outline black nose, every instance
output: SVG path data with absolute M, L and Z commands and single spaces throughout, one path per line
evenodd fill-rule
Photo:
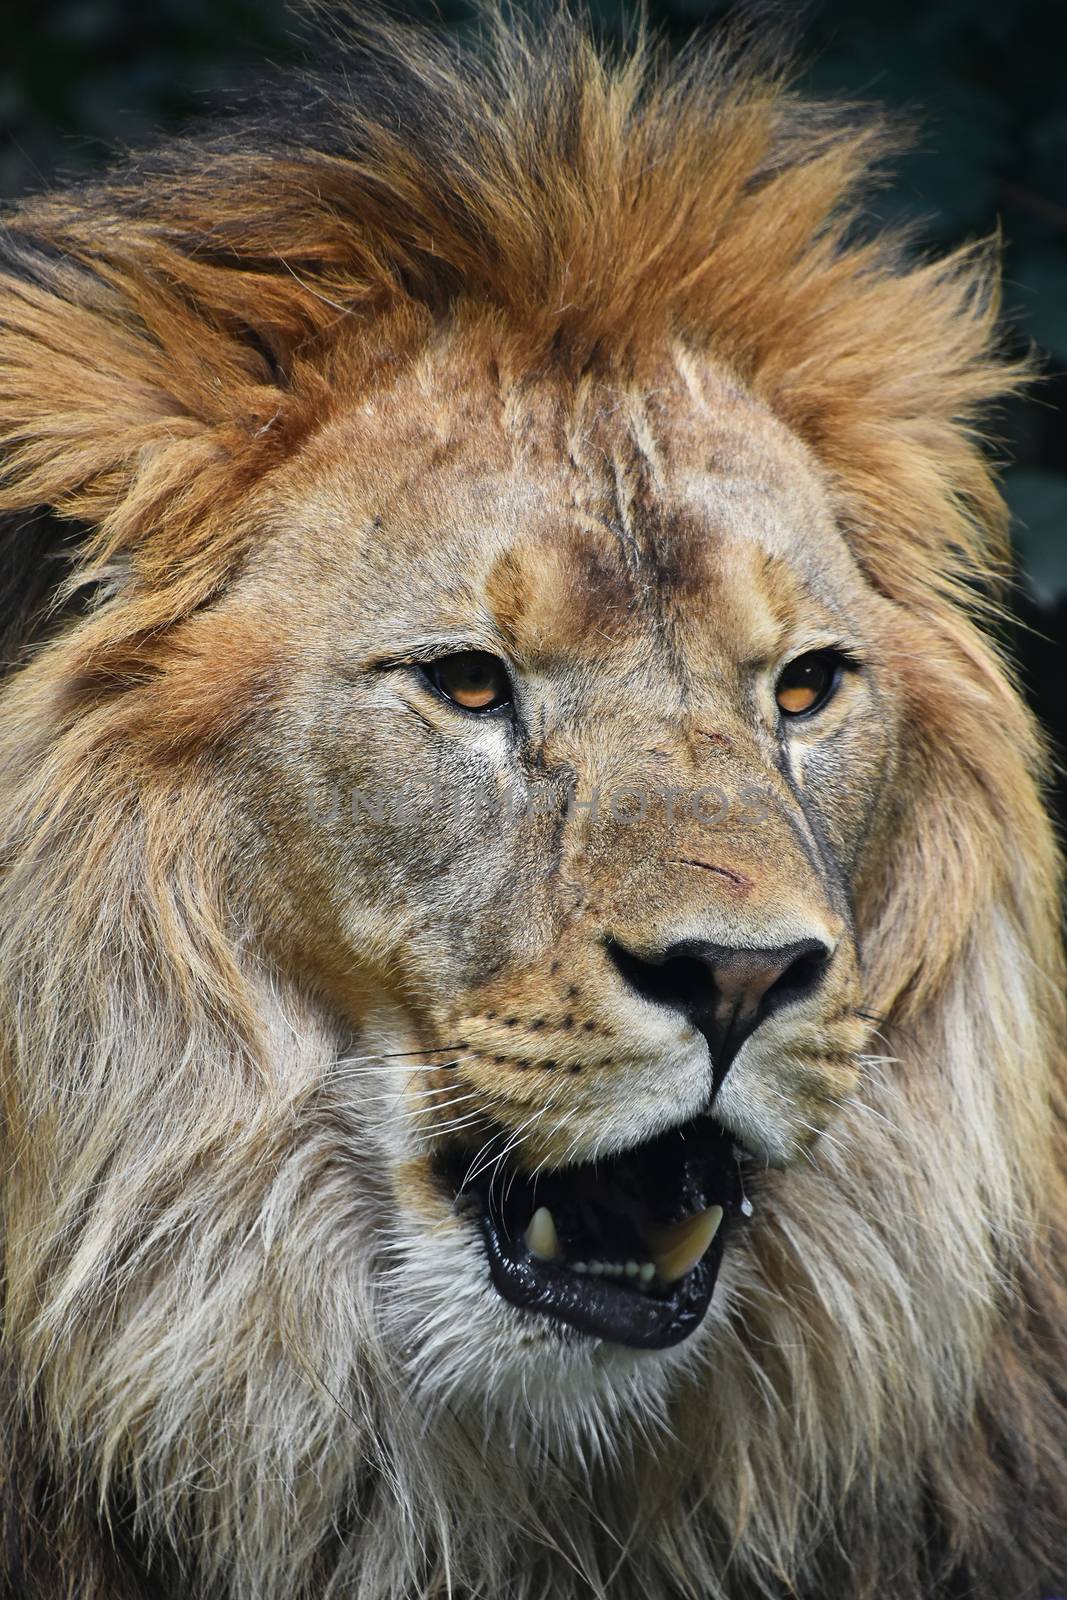
M 680 941 L 659 953 L 639 955 L 614 941 L 608 944 L 609 955 L 628 984 L 645 999 L 680 1010 L 707 1038 L 714 1069 L 716 1090 L 741 1045 L 763 1021 L 780 1009 L 811 994 L 821 981 L 832 953 L 821 940 L 813 938 L 774 948 L 740 948 L 698 941 Z

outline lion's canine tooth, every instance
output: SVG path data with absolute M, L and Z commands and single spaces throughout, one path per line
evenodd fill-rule
M 715 1238 L 723 1218 L 723 1207 L 715 1205 L 668 1228 L 646 1230 L 646 1243 L 650 1244 L 652 1257 L 661 1280 L 667 1283 L 675 1282 L 689 1272 L 702 1258 Z
M 531 1254 L 544 1261 L 556 1260 L 560 1254 L 559 1242 L 553 1218 L 550 1209 L 542 1206 L 535 1210 L 527 1227 L 525 1237 L 527 1247 Z

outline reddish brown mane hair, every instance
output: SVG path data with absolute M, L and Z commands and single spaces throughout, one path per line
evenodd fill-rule
M 2 246 L 6 381 L 0 399 L 0 435 L 6 446 L 0 509 L 17 512 L 48 504 L 100 528 L 88 551 L 95 562 L 137 548 L 152 590 L 151 627 L 215 590 L 240 540 L 225 534 L 225 508 L 328 404 L 330 345 L 358 340 L 370 362 L 384 360 L 463 302 L 494 307 L 524 341 L 523 358 L 636 368 L 668 328 L 710 349 L 808 442 L 839 481 L 842 508 L 863 563 L 884 590 L 909 601 L 1001 566 L 1003 516 L 986 464 L 966 425 L 1011 376 L 990 354 L 997 300 L 984 245 L 927 265 L 910 263 L 896 238 L 862 229 L 862 188 L 892 140 L 879 117 L 802 102 L 754 54 L 697 56 L 680 68 L 647 47 L 613 70 L 580 32 L 561 22 L 549 38 L 499 25 L 487 50 L 457 62 L 447 41 L 370 28 L 350 41 L 344 70 L 289 91 L 288 109 L 179 146 L 76 192 L 31 201 L 9 218 Z M 906 526 L 908 538 L 887 548 L 883 529 Z

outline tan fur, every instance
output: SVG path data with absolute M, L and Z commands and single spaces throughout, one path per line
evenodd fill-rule
M 14 612 L 0 727 L 4 1462 L 7 1592 L 58 1600 L 484 1597 L 1043 1599 L 1067 1579 L 1062 992 L 1056 855 L 1041 798 L 1041 741 L 981 620 L 1006 560 L 1003 507 L 974 430 L 985 405 L 1020 376 L 996 356 L 994 270 L 981 248 L 928 264 L 859 229 L 859 189 L 886 142 L 877 122 L 796 101 L 775 72 L 725 46 L 672 68 L 643 46 L 614 66 L 563 20 L 540 36 L 492 22 L 481 56 L 385 28 L 350 42 L 347 73 L 308 89 L 287 133 L 274 118 L 122 168 L 98 187 L 34 199 L 8 218 L 0 283 L 0 510 L 15 561 L 69 525 L 77 541 L 50 619 Z M 766 1161 L 751 1226 L 733 1232 L 706 1326 L 672 1352 L 636 1352 L 580 1340 L 495 1296 L 478 1239 L 444 1193 L 431 1157 L 455 1143 L 485 1162 L 560 1163 L 626 1147 L 707 1105 L 707 1053 L 691 1029 L 634 999 L 603 954 L 606 937 L 652 952 L 678 937 L 773 945 L 815 933 L 836 949 L 822 989 L 746 1043 L 715 1102 L 722 1121 Z M 405 666 L 445 637 L 506 657 L 522 684 L 522 731 L 459 719 Z M 839 639 L 862 659 L 821 718 L 779 738 L 772 689 L 781 661 Z M 727 798 L 712 822 L 668 800 L 698 791 Z

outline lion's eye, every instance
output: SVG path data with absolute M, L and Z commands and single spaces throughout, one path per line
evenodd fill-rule
M 433 687 L 447 699 L 465 710 L 478 712 L 494 711 L 510 704 L 512 700 L 512 687 L 505 664 L 490 653 L 479 651 L 465 651 L 440 658 L 426 665 L 423 670 Z
M 820 708 L 828 701 L 839 682 L 843 659 L 835 650 L 823 650 L 802 655 L 785 667 L 778 681 L 775 696 L 780 710 L 788 717 L 798 717 L 811 713 Z

